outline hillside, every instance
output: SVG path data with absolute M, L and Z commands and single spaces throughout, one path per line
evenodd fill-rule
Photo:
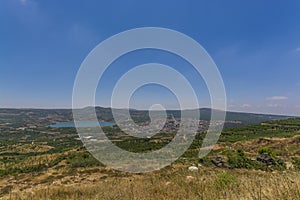
M 54 117 L 59 116 L 57 121 L 63 121 L 70 111 L 60 110 L 11 110 L 1 110 L 0 141 L 0 196 L 4 199 L 82 199 L 87 197 L 91 199 L 119 199 L 123 197 L 127 199 L 152 199 L 154 193 L 156 199 L 173 199 L 177 197 L 193 199 L 216 199 L 220 198 L 237 199 L 259 199 L 263 198 L 280 199 L 300 199 L 300 189 L 300 150 L 298 146 L 300 129 L 300 118 L 267 121 L 255 124 L 227 129 L 223 131 L 219 141 L 208 156 L 199 160 L 198 153 L 205 133 L 198 133 L 191 147 L 174 163 L 170 166 L 155 172 L 143 174 L 129 174 L 112 170 L 104 166 L 85 150 L 74 128 L 51 128 L 45 125 L 53 121 Z M 161 148 L 173 138 L 174 132 L 163 132 L 156 135 L 151 139 L 137 139 L 125 136 L 116 126 L 103 128 L 106 133 L 120 147 L 135 152 L 144 152 Z M 258 160 L 266 151 L 269 155 L 272 163 L 268 165 Z M 201 165 L 198 172 L 192 172 L 186 169 L 193 163 Z M 221 157 L 224 164 L 217 166 L 212 162 L 217 157 Z M 232 113 L 233 117 L 244 117 L 249 114 Z M 256 120 L 261 115 L 253 115 Z M 268 117 L 264 115 L 260 118 Z

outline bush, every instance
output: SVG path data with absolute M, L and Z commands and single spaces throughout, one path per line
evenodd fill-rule
M 71 167 L 72 168 L 85 167 L 100 166 L 101 164 L 98 160 L 93 157 L 89 152 L 79 152 L 81 153 L 76 153 L 68 155 L 67 160 L 67 165 L 68 163 Z
M 268 153 L 268 155 L 274 158 L 275 156 L 276 158 L 276 153 L 271 149 L 267 147 L 261 147 L 258 149 L 258 153 L 261 155 L 264 153 Z
M 255 165 L 252 160 L 246 157 L 244 151 L 239 149 L 235 152 L 229 152 L 227 156 L 228 156 L 228 164 L 229 164 L 231 168 L 242 168 L 251 169 L 255 168 L 254 165 Z
M 218 174 L 218 175 L 214 181 L 215 186 L 220 189 L 222 189 L 237 185 L 237 181 L 238 182 L 236 177 L 228 173 L 222 173 Z

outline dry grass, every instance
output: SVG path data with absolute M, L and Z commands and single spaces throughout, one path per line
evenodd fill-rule
M 276 200 L 293 199 L 297 200 L 300 199 L 300 172 L 289 170 L 286 172 L 267 172 L 250 170 L 209 168 L 202 167 L 198 172 L 191 172 L 187 170 L 188 166 L 180 164 L 160 170 L 156 172 L 138 175 L 116 172 L 107 168 L 101 167 L 80 168 L 72 169 L 67 166 L 66 160 L 63 160 L 56 165 L 38 173 L 34 173 L 20 174 L 15 176 L 5 176 L 0 178 L 0 199 L 9 200 L 28 200 L 26 199 L 38 200 L 44 199 L 51 200 L 58 200 L 62 199 L 71 200 L 98 200 L 127 199 L 132 200 L 136 199 L 141 200 L 146 199 L 202 199 L 206 200 L 227 199 L 251 199 L 258 200 L 265 199 Z M 230 145 L 233 150 L 242 147 L 250 156 L 254 157 L 257 153 L 257 149 L 262 146 L 274 149 L 276 153 L 284 158 L 288 157 L 285 152 L 292 153 L 293 156 L 299 156 L 298 150 L 299 136 L 288 138 L 262 138 L 249 141 L 237 142 Z M 41 163 L 48 163 L 49 160 L 53 160 L 61 154 L 46 155 L 25 158 L 23 162 L 15 165 L 31 165 Z M 220 152 L 228 150 L 228 145 L 220 143 L 214 149 Z
M 205 199 L 209 200 L 222 199 L 279 199 L 300 199 L 300 172 L 267 172 L 243 170 L 202 169 L 198 172 L 190 172 L 184 167 L 178 167 L 169 170 L 165 169 L 158 172 L 139 175 L 114 174 L 108 171 L 102 169 L 98 172 L 88 173 L 82 172 L 72 176 L 66 176 L 61 178 L 55 177 L 50 173 L 42 175 L 43 180 L 51 179 L 46 183 L 38 179 L 34 180 L 35 184 L 27 187 L 14 187 L 11 192 L 4 196 L 3 199 L 31 199 L 35 200 L 46 199 L 50 200 L 67 199 L 102 199 L 200 199 Z

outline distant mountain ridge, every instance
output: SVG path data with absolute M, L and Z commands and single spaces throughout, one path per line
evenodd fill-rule
M 260 123 L 265 121 L 269 121 L 283 119 L 294 118 L 294 116 L 280 115 L 264 114 L 248 113 L 240 112 L 226 111 L 226 121 L 240 121 L 242 126 L 243 125 L 253 124 Z M 95 109 L 98 117 L 99 119 L 107 121 L 113 121 L 113 117 L 111 113 L 112 108 L 108 108 L 102 107 L 96 106 L 98 107 L 87 107 L 82 109 Z M 141 120 L 145 120 L 149 119 L 148 110 L 129 109 L 132 118 L 139 121 Z M 183 111 L 194 113 L 193 112 L 200 110 L 200 119 L 209 121 L 211 119 L 211 115 L 212 109 L 210 108 L 201 108 L 197 109 L 187 109 Z M 166 110 L 168 116 L 172 115 L 176 118 L 177 116 L 179 119 L 181 111 L 179 110 Z M 221 115 L 224 111 L 216 110 L 215 111 L 214 109 L 216 118 L 219 119 Z M 126 111 L 128 109 L 122 109 L 117 108 L 119 109 L 113 109 L 121 113 Z M 160 112 L 162 111 L 158 111 L 156 112 Z
M 72 109 L 26 109 L 0 108 L 0 122 L 5 123 L 20 123 L 32 121 L 32 123 L 39 122 L 38 124 L 45 124 L 66 121 L 73 121 L 73 116 Z M 226 121 L 239 121 L 240 125 L 244 125 L 260 123 L 266 121 L 278 120 L 281 119 L 294 118 L 294 116 L 278 115 L 262 114 L 248 113 L 238 112 L 226 111 Z M 114 121 L 112 113 L 112 108 L 108 108 L 96 106 L 97 107 L 86 107 L 78 110 L 87 111 L 88 114 L 91 111 L 96 110 L 97 116 L 99 120 L 106 121 Z M 142 121 L 149 120 L 149 112 L 146 110 L 129 109 L 132 118 L 136 121 Z M 211 114 L 212 109 L 208 108 L 202 108 L 198 109 L 184 110 L 192 114 L 198 110 L 200 110 L 200 120 L 210 120 Z M 181 110 L 167 110 L 167 115 L 170 116 L 172 115 L 176 118 L 180 118 Z M 221 111 L 215 110 L 215 113 L 218 119 L 218 115 L 225 111 Z M 121 113 L 126 111 L 126 109 L 114 109 L 118 112 Z

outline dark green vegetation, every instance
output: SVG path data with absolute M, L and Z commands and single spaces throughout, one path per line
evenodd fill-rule
M 291 137 L 299 134 L 297 132 L 299 129 L 299 119 L 295 118 L 290 118 L 292 119 L 271 121 L 258 124 L 255 124 L 247 126 L 238 127 L 231 129 L 227 129 L 222 132 L 222 135 L 219 141 L 224 142 L 234 142 L 246 140 L 253 139 L 261 137 Z

